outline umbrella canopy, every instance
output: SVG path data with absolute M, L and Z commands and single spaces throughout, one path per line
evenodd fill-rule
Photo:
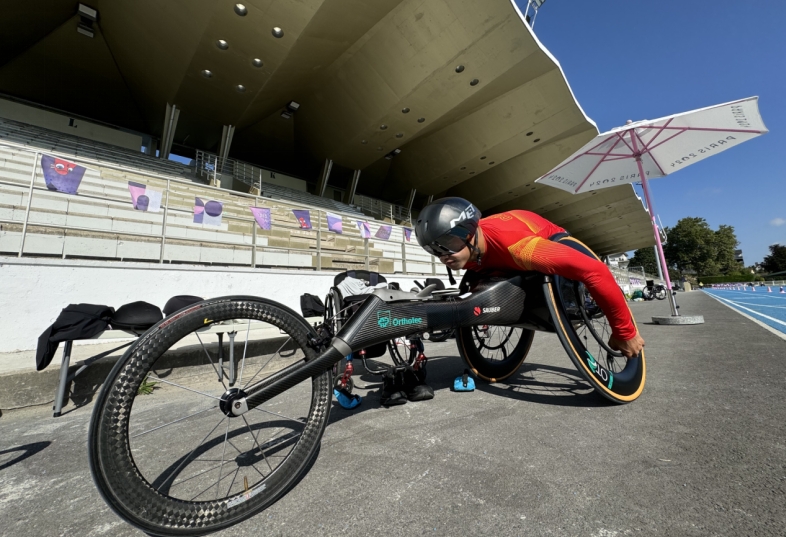
M 654 120 L 632 122 L 599 135 L 555 168 L 536 181 L 576 194 L 624 184 L 641 182 L 650 215 L 659 258 L 659 265 L 669 288 L 671 284 L 648 184 L 649 179 L 665 176 L 767 132 L 758 110 L 758 96 L 682 113 Z M 678 315 L 677 306 L 673 295 L 669 293 L 672 315 Z
M 622 184 L 640 182 L 639 159 L 645 178 L 651 179 L 665 176 L 767 132 L 758 110 L 758 96 L 652 120 L 644 120 L 622 126 L 600 134 L 555 168 L 536 181 L 576 194 Z

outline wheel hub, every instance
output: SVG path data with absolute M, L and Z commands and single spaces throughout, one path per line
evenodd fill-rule
M 231 388 L 222 395 L 219 406 L 222 412 L 229 417 L 237 417 L 241 414 L 236 412 L 242 407 L 241 399 L 242 399 L 248 396 L 241 388 Z

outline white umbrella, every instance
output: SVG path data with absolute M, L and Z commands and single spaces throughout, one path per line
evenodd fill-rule
M 670 290 L 671 284 L 656 221 L 656 217 L 648 186 L 648 179 L 663 177 L 767 132 L 758 110 L 758 96 L 655 119 L 632 122 L 599 135 L 537 181 L 575 194 L 625 184 L 641 182 L 649 210 L 663 274 Z M 669 293 L 673 316 L 678 314 L 673 296 Z

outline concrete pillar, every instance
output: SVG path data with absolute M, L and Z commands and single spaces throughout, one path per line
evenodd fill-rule
M 161 145 L 159 154 L 159 158 L 163 159 L 167 159 L 170 153 L 173 140 L 180 112 L 175 105 L 171 105 L 167 102 L 165 114 L 164 128 L 161 140 Z
M 406 207 L 408 211 L 411 211 L 414 200 L 416 193 L 416 189 L 411 189 L 411 190 L 408 198 Z
M 416 193 L 416 189 L 411 189 L 411 190 L 408 198 L 406 207 L 407 211 L 407 217 L 410 221 L 411 220 L 411 216 L 412 208 L 414 201 Z
M 325 189 L 328 183 L 329 177 L 332 167 L 333 161 L 329 159 L 325 159 L 321 175 L 317 187 L 315 194 L 320 197 L 324 196 Z
M 354 170 L 352 178 L 350 185 L 345 194 L 344 203 L 351 204 L 353 203 L 356 190 L 361 172 L 360 170 Z
M 217 171 L 218 173 L 222 173 L 224 169 L 224 165 L 227 160 L 233 137 L 235 131 L 235 127 L 231 125 L 224 125 L 222 131 L 222 137 L 219 149 L 219 153 Z

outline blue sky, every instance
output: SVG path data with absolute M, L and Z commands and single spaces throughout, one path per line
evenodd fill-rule
M 603 1 L 547 0 L 540 10 L 534 30 L 540 40 L 559 61 L 579 103 L 602 132 L 623 124 L 628 120 L 650 119 L 756 95 L 760 96 L 759 108 L 769 133 L 664 178 L 654 179 L 650 184 L 656 210 L 665 226 L 673 226 L 683 216 L 704 217 L 715 230 L 721 224 L 734 225 L 747 266 L 763 259 L 772 243 L 786 244 L 786 50 L 786 2 L 779 0 L 688 0 L 678 1 L 609 0 Z M 517 0 L 523 11 L 527 0 Z

